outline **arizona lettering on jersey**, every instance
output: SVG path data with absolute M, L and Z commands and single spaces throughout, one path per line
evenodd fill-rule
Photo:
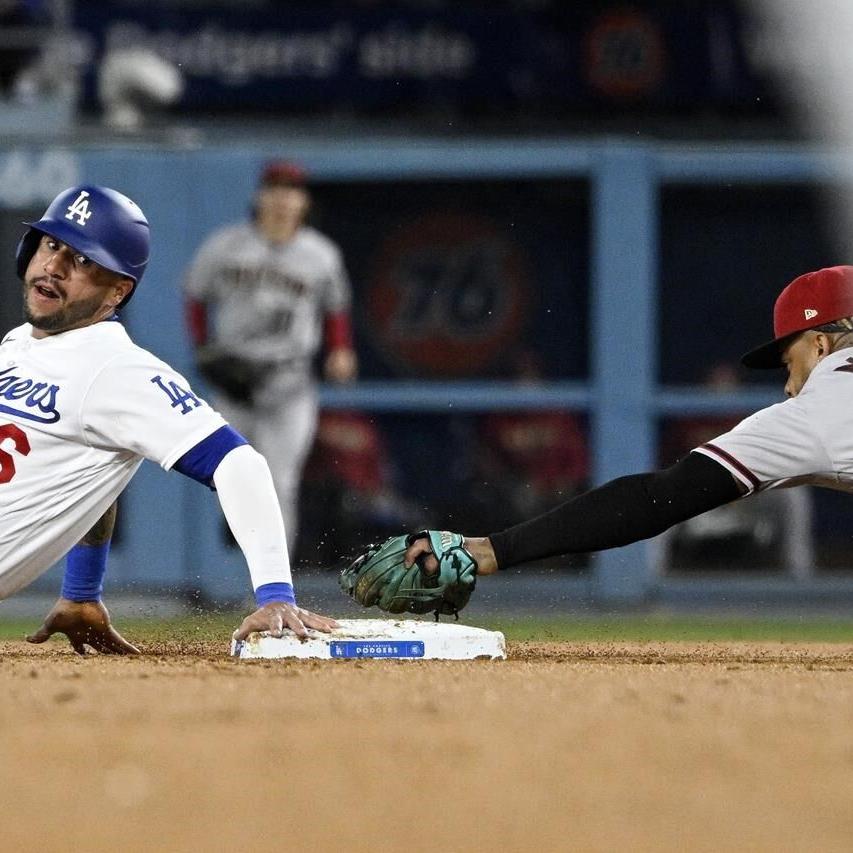
M 0 344 L 0 599 L 20 589 L 52 565 L 89 530 L 123 490 L 145 457 L 168 469 L 189 450 L 226 424 L 223 418 L 192 392 L 187 380 L 149 352 L 135 345 L 118 322 L 103 322 L 36 340 L 28 324 L 11 331 Z
M 229 226 L 214 233 L 200 249 L 187 275 L 186 290 L 190 297 L 210 304 L 212 308 L 211 339 L 239 357 L 264 363 L 287 363 L 293 371 L 309 372 L 312 359 L 322 343 L 322 319 L 324 314 L 348 309 L 350 302 L 350 285 L 339 248 L 330 239 L 311 227 L 302 226 L 289 242 L 273 245 L 248 223 Z

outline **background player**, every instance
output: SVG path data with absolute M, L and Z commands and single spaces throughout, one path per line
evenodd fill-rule
M 55 631 L 66 631 L 78 651 L 84 639 L 106 651 L 134 651 L 130 644 L 118 643 L 100 599 L 107 551 L 97 539 L 110 535 L 113 504 L 145 457 L 215 488 L 226 518 L 247 560 L 259 609 L 242 622 L 239 635 L 264 626 L 279 634 L 284 624 L 303 637 L 306 625 L 328 631 L 333 621 L 296 607 L 282 519 L 266 461 L 215 411 L 193 393 L 183 376 L 131 341 L 115 314 L 134 294 L 149 259 L 149 228 L 144 214 L 132 200 L 111 189 L 84 184 L 62 192 L 22 238 L 17 251 L 17 271 L 23 282 L 26 323 L 6 334 L 0 348 L 0 599 L 13 594 L 46 570 L 87 533 L 90 538 L 66 568 L 62 597 L 33 641 L 42 641 Z
M 358 364 L 353 348 L 350 315 L 351 289 L 339 249 L 330 239 L 303 222 L 311 204 L 303 170 L 293 164 L 276 160 L 263 167 L 250 221 L 233 224 L 214 232 L 198 250 L 185 281 L 191 337 L 196 347 L 199 369 L 214 384 L 217 409 L 256 445 L 269 462 L 292 549 L 296 535 L 299 481 L 315 434 L 318 408 L 312 363 L 325 336 L 324 376 L 332 382 L 347 382 L 355 378 Z
M 621 477 L 557 506 L 548 512 L 484 538 L 465 537 L 465 546 L 478 562 L 481 575 L 548 556 L 613 548 L 655 536 L 677 523 L 741 497 L 772 488 L 813 485 L 853 492 L 853 266 L 838 266 L 807 273 L 793 280 L 780 294 L 774 308 L 774 339 L 743 356 L 745 366 L 757 368 L 787 367 L 788 375 L 785 390 L 788 400 L 755 413 L 724 434 L 701 445 L 664 471 Z M 417 539 L 406 552 L 405 564 L 430 551 L 429 539 Z M 433 556 L 426 557 L 427 568 L 436 568 Z

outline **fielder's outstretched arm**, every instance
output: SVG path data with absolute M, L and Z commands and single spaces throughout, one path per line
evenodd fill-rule
M 678 523 L 739 498 L 746 489 L 722 466 L 703 454 L 691 453 L 674 465 L 662 471 L 622 477 L 573 498 L 541 515 L 486 537 L 465 537 L 465 545 L 477 561 L 480 575 L 534 560 L 572 553 L 592 552 L 622 546 L 657 535 Z M 406 561 L 409 565 L 429 548 L 421 538 L 407 550 Z

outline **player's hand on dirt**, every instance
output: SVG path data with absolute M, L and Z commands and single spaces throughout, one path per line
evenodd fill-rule
M 336 383 L 347 383 L 353 381 L 357 375 L 357 359 L 354 349 L 343 347 L 331 350 L 325 359 L 324 371 L 326 379 Z
M 254 632 L 268 631 L 273 637 L 281 637 L 285 628 L 290 629 L 301 641 L 308 638 L 308 627 L 327 633 L 339 626 L 334 619 L 320 615 L 291 604 L 274 602 L 260 608 L 245 618 L 233 635 L 233 639 L 238 640 L 244 639 Z
M 477 575 L 483 575 L 491 574 L 497 571 L 497 565 L 493 548 L 487 537 L 465 537 L 463 541 L 465 549 L 473 556 L 477 563 Z M 405 552 L 404 565 L 408 568 L 421 558 L 421 568 L 428 574 L 433 574 L 437 572 L 439 567 L 438 562 L 433 553 L 428 536 L 414 540 Z
M 112 626 L 108 610 L 101 601 L 78 602 L 60 598 L 49 613 L 38 630 L 25 638 L 28 642 L 37 644 L 45 642 L 51 636 L 58 633 L 65 635 L 76 653 L 86 655 L 86 645 L 103 654 L 140 654 L 139 649 L 130 643 Z

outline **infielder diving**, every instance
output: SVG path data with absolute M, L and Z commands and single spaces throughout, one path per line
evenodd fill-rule
M 812 485 L 853 492 L 853 266 L 835 266 L 800 275 L 784 288 L 774 306 L 774 339 L 746 354 L 741 361 L 750 368 L 787 368 L 786 400 L 755 413 L 724 434 L 696 448 L 666 470 L 621 477 L 563 503 L 545 513 L 483 538 L 433 531 L 392 540 L 363 554 L 342 576 L 342 587 L 363 604 L 391 604 L 397 613 L 405 610 L 455 612 L 468 600 L 476 574 L 484 575 L 541 558 L 622 546 L 660 534 L 673 525 L 730 502 L 767 489 Z
M 61 597 L 32 641 L 39 642 L 56 632 L 66 633 L 77 652 L 85 652 L 84 642 L 103 652 L 133 653 L 137 650 L 112 628 L 101 594 L 116 500 L 145 458 L 215 488 L 226 518 L 248 564 L 258 609 L 244 620 L 237 633 L 268 629 L 279 635 L 284 626 L 305 637 L 307 625 L 328 632 L 334 621 L 299 608 L 294 597 L 284 525 L 267 463 L 221 416 L 195 395 L 184 377 L 131 341 L 116 312 L 135 294 L 149 258 L 149 225 L 142 211 L 133 201 L 115 190 L 86 184 L 60 192 L 39 220 L 30 224 L 17 249 L 17 273 L 23 281 L 25 323 L 7 334 L 0 344 L 0 600 L 23 588 L 68 552 Z

